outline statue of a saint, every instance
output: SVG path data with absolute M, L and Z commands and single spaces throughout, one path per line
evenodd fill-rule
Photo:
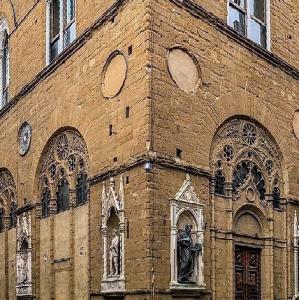
M 28 254 L 25 252 L 18 254 L 17 272 L 17 284 L 23 284 L 27 283 L 29 278 L 28 277 Z
M 178 283 L 195 283 L 192 281 L 192 277 L 194 270 L 194 264 L 197 256 L 202 250 L 202 245 L 198 243 L 193 245 L 192 236 L 191 238 L 192 225 L 187 224 L 184 230 L 179 231 L 178 236 L 177 242 L 178 254 Z
M 118 276 L 119 274 L 120 256 L 120 240 L 118 235 L 117 234 L 117 230 L 114 229 L 112 232 L 113 237 L 109 248 L 110 256 L 110 276 Z

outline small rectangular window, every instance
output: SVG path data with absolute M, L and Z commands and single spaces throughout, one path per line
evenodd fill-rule
M 266 14 L 266 0 L 229 0 L 228 24 L 241 34 L 248 37 L 251 40 L 265 48 L 267 47 L 267 37 Z
M 64 49 L 73 42 L 76 37 L 75 11 L 75 0 L 53 0 L 50 9 L 50 46 L 49 44 L 50 50 L 49 52 L 50 60 L 52 60 Z M 62 20 L 60 18 L 62 14 Z

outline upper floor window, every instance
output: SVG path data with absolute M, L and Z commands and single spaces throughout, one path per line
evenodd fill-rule
M 5 19 L 0 19 L 0 77 L 1 75 L 0 84 L 0 110 L 8 101 L 8 97 L 9 77 L 9 39 L 7 23 L 6 23 Z
M 47 64 L 52 60 L 64 49 L 74 40 L 76 36 L 75 15 L 75 0 L 47 0 Z
M 267 17 L 266 13 L 267 9 L 267 0 L 229 0 L 229 5 L 228 24 L 241 34 L 248 37 L 251 40 L 265 48 L 267 47 Z

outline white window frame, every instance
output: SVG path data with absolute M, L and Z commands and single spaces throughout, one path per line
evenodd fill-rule
M 65 45 L 64 44 L 65 35 L 64 20 L 64 1 L 70 2 L 69 1 L 71 0 L 60 0 L 60 6 L 59 11 L 60 9 L 59 22 L 59 40 L 58 55 L 71 44 L 76 37 L 76 1 L 74 1 L 75 10 L 75 14 L 74 21 L 67 26 L 66 28 L 70 27 L 74 22 L 75 37 L 69 44 Z M 46 0 L 46 65 L 49 65 L 54 58 L 52 60 L 51 55 L 51 6 L 53 2 L 53 0 Z
M 9 84 L 10 80 L 9 63 L 9 44 L 8 47 L 7 59 L 6 74 L 6 85 L 4 88 L 3 83 L 4 61 L 4 57 L 5 43 L 7 38 L 9 34 L 9 31 L 7 22 L 5 18 L 0 18 L 0 108 L 1 110 L 8 101 L 9 95 Z M 8 91 L 6 92 L 7 96 L 5 98 L 4 95 L 4 90 Z
M 248 18 L 252 18 L 259 23 L 264 25 L 266 30 L 266 49 L 270 51 L 271 49 L 271 11 L 270 0 L 265 0 L 265 22 L 263 23 L 251 14 L 250 10 L 246 7 L 249 0 L 244 0 L 245 2 L 245 7 L 244 9 L 239 6 L 232 0 L 228 0 L 227 3 L 227 23 L 229 22 L 230 12 L 230 6 L 237 8 L 238 10 L 243 12 L 245 16 L 245 35 L 247 38 L 251 40 L 247 32 L 251 29 L 250 28 L 248 24 Z

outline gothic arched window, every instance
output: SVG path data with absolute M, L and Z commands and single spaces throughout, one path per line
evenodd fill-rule
M 77 180 L 76 191 L 77 205 L 79 205 L 84 203 L 87 201 L 88 191 L 88 187 L 87 174 L 83 173 L 82 173 L 78 176 Z
M 17 206 L 16 202 L 12 201 L 14 202 L 11 203 L 9 216 L 10 222 L 10 228 L 12 228 L 16 227 L 16 214 Z
M 57 212 L 65 211 L 65 210 L 69 209 L 69 184 L 67 180 L 66 179 L 62 179 L 59 183 L 57 193 Z
M 221 195 L 225 195 L 225 178 L 221 170 L 217 170 L 215 174 L 215 194 Z
M 44 153 L 40 164 L 39 177 L 39 188 L 42 199 L 42 216 L 45 217 L 50 214 L 50 197 L 54 197 L 52 191 L 55 191 L 57 212 L 60 212 L 65 210 L 72 206 L 84 203 L 88 200 L 87 194 L 88 188 L 88 157 L 86 145 L 83 138 L 77 131 L 69 129 L 60 133 L 52 139 Z M 70 197 L 70 191 L 76 195 Z
M 50 189 L 48 188 L 44 188 L 42 198 L 42 217 L 44 218 L 49 216 L 50 214 L 50 202 L 51 196 Z
M 282 181 L 283 176 L 282 171 L 282 156 L 277 144 L 266 129 L 250 120 L 239 118 L 235 118 L 228 121 L 220 127 L 214 137 L 211 152 L 211 162 L 210 167 L 215 173 L 215 193 L 218 194 L 223 191 L 223 175 L 217 170 L 224 170 L 227 177 L 225 180 L 232 183 L 232 196 L 234 200 L 238 200 L 243 192 L 247 198 L 249 188 L 257 197 L 252 197 L 250 201 L 256 201 L 253 199 L 268 200 L 267 195 L 273 195 L 273 208 L 279 208 L 281 189 L 283 185 L 277 183 Z M 273 182 L 272 186 L 268 183 Z

